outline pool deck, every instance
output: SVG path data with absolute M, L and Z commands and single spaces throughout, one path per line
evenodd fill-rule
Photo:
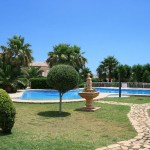
M 11 98 L 13 102 L 24 103 L 57 103 L 60 101 L 58 100 L 22 100 L 18 98 L 21 97 L 21 96 L 25 90 L 18 90 L 17 93 L 12 93 L 8 95 L 11 97 Z M 95 101 L 101 99 L 102 99 L 108 96 L 110 94 L 108 93 L 100 93 L 99 96 L 94 99 Z M 85 99 L 73 99 L 69 100 L 63 100 L 63 102 L 74 102 L 85 101 Z

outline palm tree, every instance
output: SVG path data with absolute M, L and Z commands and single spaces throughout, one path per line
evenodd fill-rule
M 4 89 L 8 92 L 15 92 L 16 90 L 17 83 L 19 82 L 22 84 L 24 83 L 20 81 L 18 79 L 19 75 L 20 77 L 21 67 L 26 66 L 27 66 L 32 62 L 33 58 L 32 55 L 31 57 L 32 52 L 30 48 L 31 45 L 27 43 L 26 45 L 24 42 L 24 38 L 20 36 L 13 36 L 13 38 L 9 39 L 8 40 L 7 45 L 9 46 L 1 46 L 2 53 L 0 56 L 0 83 Z
M 15 65 L 20 66 L 27 66 L 32 62 L 33 58 L 31 54 L 32 54 L 32 50 L 30 48 L 31 45 L 28 43 L 25 44 L 24 42 L 24 38 L 20 36 L 12 36 L 14 37 L 10 39 L 9 38 L 7 43 L 8 47 L 4 46 L 1 46 L 2 54 L 3 61 L 7 62 L 6 63 Z
M 105 82 L 107 81 L 107 71 L 104 67 L 103 64 L 100 64 L 97 69 L 96 72 L 97 70 L 97 74 L 100 80 L 100 81 Z
M 79 70 L 84 68 L 85 66 L 85 64 L 87 61 L 88 60 L 81 55 L 85 54 L 80 52 L 80 48 L 78 46 L 74 45 L 75 46 L 71 46 L 68 44 L 60 44 L 55 46 L 54 45 L 54 49 L 53 52 L 49 52 L 48 55 L 48 59 L 46 61 L 49 65 L 51 67 L 58 64 L 65 64 L 73 66 L 79 73 Z
M 103 74 L 104 77 L 104 74 L 107 79 L 108 77 L 108 80 L 110 83 L 113 77 L 113 73 L 114 69 L 119 63 L 115 57 L 113 56 L 109 56 L 106 58 L 104 58 L 104 61 L 102 61 L 97 69 L 97 73 L 100 75 L 101 74 Z
M 18 79 L 18 75 L 20 74 L 20 68 L 16 66 L 14 66 L 1 62 L 0 63 L 0 84 L 4 90 L 5 90 L 9 93 L 18 91 L 17 90 L 17 84 L 19 83 L 23 85 L 24 86 L 25 86 L 23 82 Z
M 39 77 L 41 77 L 41 72 L 40 67 L 35 67 L 31 66 L 27 68 L 22 68 L 21 73 L 22 71 L 22 76 L 28 79 Z
M 85 67 L 85 69 L 84 67 L 80 73 L 81 78 L 85 83 L 87 76 L 87 74 L 90 73 L 91 75 L 92 76 L 93 76 L 92 73 L 88 67 Z

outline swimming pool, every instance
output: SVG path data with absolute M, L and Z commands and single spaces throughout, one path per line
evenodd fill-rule
M 59 95 L 58 91 L 54 90 L 26 90 L 22 95 L 20 98 L 20 99 L 25 100 L 57 100 L 59 99 Z M 63 95 L 63 99 L 67 100 L 67 99 L 71 100 L 72 99 L 81 99 L 81 97 L 77 94 L 83 90 L 79 89 L 76 89 L 78 90 L 71 90 L 67 92 Z
M 59 99 L 59 95 L 58 91 L 54 90 L 26 90 L 23 94 L 19 99 L 24 100 L 57 100 Z M 121 93 L 127 95 L 146 95 L 150 96 L 150 89 L 122 89 Z M 68 100 L 77 99 L 81 99 L 81 97 L 77 94 L 83 90 L 81 89 L 77 89 L 75 90 L 71 90 L 64 94 L 63 96 L 63 100 L 67 100 L 70 99 Z M 94 88 L 99 92 L 104 93 L 117 94 L 119 93 L 119 89 L 117 88 L 105 88 L 99 87 L 101 88 Z
M 128 88 L 122 88 L 121 91 L 122 94 L 131 95 L 149 95 L 150 97 L 150 89 L 140 89 L 136 88 L 138 89 Z M 117 88 L 94 88 L 98 91 L 104 93 L 117 93 L 118 94 L 119 93 L 119 89 Z

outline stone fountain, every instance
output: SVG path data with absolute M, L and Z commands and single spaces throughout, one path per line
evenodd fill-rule
M 86 99 L 86 106 L 81 108 L 80 109 L 80 110 L 91 111 L 95 111 L 99 109 L 100 109 L 100 107 L 96 107 L 92 106 L 93 99 L 97 97 L 99 95 L 99 91 L 98 93 L 95 89 L 92 88 L 92 80 L 90 76 L 91 76 L 89 72 L 87 76 L 87 82 L 86 80 L 87 85 L 86 89 L 85 87 L 83 91 L 78 93 L 81 97 Z

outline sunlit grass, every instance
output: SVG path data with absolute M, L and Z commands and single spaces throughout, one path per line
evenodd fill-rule
M 112 98 L 106 98 L 102 100 L 106 101 L 110 101 L 119 102 L 128 103 L 139 104 L 150 103 L 150 97 L 146 97 L 142 96 L 144 97 L 130 96 L 132 97 L 128 97 L 122 98 L 124 97 L 120 98 L 114 98 L 110 97 Z
M 17 109 L 16 122 L 11 135 L 3 135 L 0 131 L 0 148 L 10 150 L 49 150 L 67 150 L 65 149 L 74 150 L 93 150 L 98 147 L 104 146 L 119 141 L 129 139 L 135 136 L 136 134 L 127 117 L 130 107 L 126 106 L 120 106 L 110 105 L 106 104 L 94 103 L 95 106 L 99 106 L 102 108 L 95 112 L 89 112 L 75 111 L 75 109 L 84 106 L 84 102 L 80 102 L 76 103 L 63 103 L 63 112 L 60 117 L 58 111 L 58 104 L 15 104 Z

